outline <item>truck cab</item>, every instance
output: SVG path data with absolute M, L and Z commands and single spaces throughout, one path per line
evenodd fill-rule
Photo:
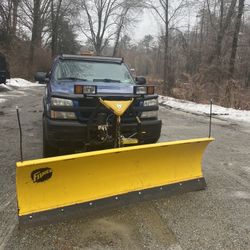
M 115 138 L 115 116 L 108 108 L 101 104 L 101 98 L 107 100 L 132 100 L 132 103 L 125 113 L 121 116 L 121 136 L 137 139 L 138 144 L 153 143 L 157 142 L 160 136 L 162 123 L 158 118 L 158 95 L 154 93 L 154 87 L 146 84 L 146 80 L 142 77 L 134 78 L 129 69 L 122 58 L 72 55 L 61 55 L 55 59 L 49 73 L 38 72 L 35 77 L 36 80 L 47 85 L 43 101 L 43 145 L 44 157 L 52 156 L 67 153 L 81 152 L 87 150 L 109 148 L 113 147 Z

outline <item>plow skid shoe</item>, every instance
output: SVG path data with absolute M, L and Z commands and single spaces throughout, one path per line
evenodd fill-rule
M 83 215 L 98 209 L 136 201 L 179 193 L 204 189 L 206 184 L 202 174 L 201 163 L 203 153 L 208 143 L 214 139 L 208 138 L 196 139 L 145 145 L 113 149 L 49 158 L 19 162 L 16 165 L 16 183 L 19 217 L 20 225 L 45 222 L 60 221 L 69 217 Z
M 131 145 L 138 144 L 139 143 L 138 139 L 134 138 L 122 138 L 122 145 Z

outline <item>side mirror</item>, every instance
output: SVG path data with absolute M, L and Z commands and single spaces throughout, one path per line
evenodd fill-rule
M 147 82 L 145 77 L 143 77 L 139 76 L 141 77 L 136 77 L 135 79 L 137 84 L 140 85 L 145 85 Z
M 44 72 L 37 72 L 34 77 L 35 81 L 38 81 L 40 85 L 41 84 L 45 84 L 48 80 L 46 76 L 48 75 Z

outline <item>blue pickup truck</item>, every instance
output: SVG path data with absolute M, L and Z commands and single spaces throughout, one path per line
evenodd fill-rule
M 108 100 L 133 100 L 131 105 L 121 118 L 120 136 L 128 138 L 134 138 L 140 144 L 153 143 L 157 142 L 160 136 L 162 123 L 158 118 L 158 95 L 154 93 L 154 87 L 146 84 L 146 79 L 142 77 L 133 77 L 129 69 L 122 58 L 73 55 L 60 55 L 54 61 L 51 69 L 49 73 L 37 72 L 35 76 L 35 80 L 42 84 L 46 84 L 46 88 L 45 95 L 43 99 L 43 151 L 44 157 L 54 156 L 66 153 L 82 152 L 88 150 L 110 148 L 114 146 L 115 138 L 115 128 L 116 124 L 114 114 L 107 108 L 100 103 L 100 98 Z

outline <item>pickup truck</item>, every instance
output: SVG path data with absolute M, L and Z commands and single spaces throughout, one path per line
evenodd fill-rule
M 49 73 L 41 72 L 37 72 L 35 76 L 35 80 L 42 84 L 46 84 L 45 94 L 43 100 L 43 151 L 44 157 L 48 157 L 63 154 L 114 147 L 115 135 L 115 115 L 106 107 L 100 103 L 100 98 L 111 100 L 133 100 L 131 105 L 121 118 L 120 134 L 127 138 L 134 138 L 139 144 L 156 143 L 160 137 L 162 122 L 158 118 L 158 95 L 154 93 L 154 87 L 146 84 L 146 79 L 142 77 L 133 77 L 128 67 L 122 58 L 92 56 L 70 55 L 60 55 L 54 61 Z
M 10 76 L 8 64 L 5 57 L 1 52 L 0 55 L 0 84 L 6 84 L 6 80 L 10 78 Z

